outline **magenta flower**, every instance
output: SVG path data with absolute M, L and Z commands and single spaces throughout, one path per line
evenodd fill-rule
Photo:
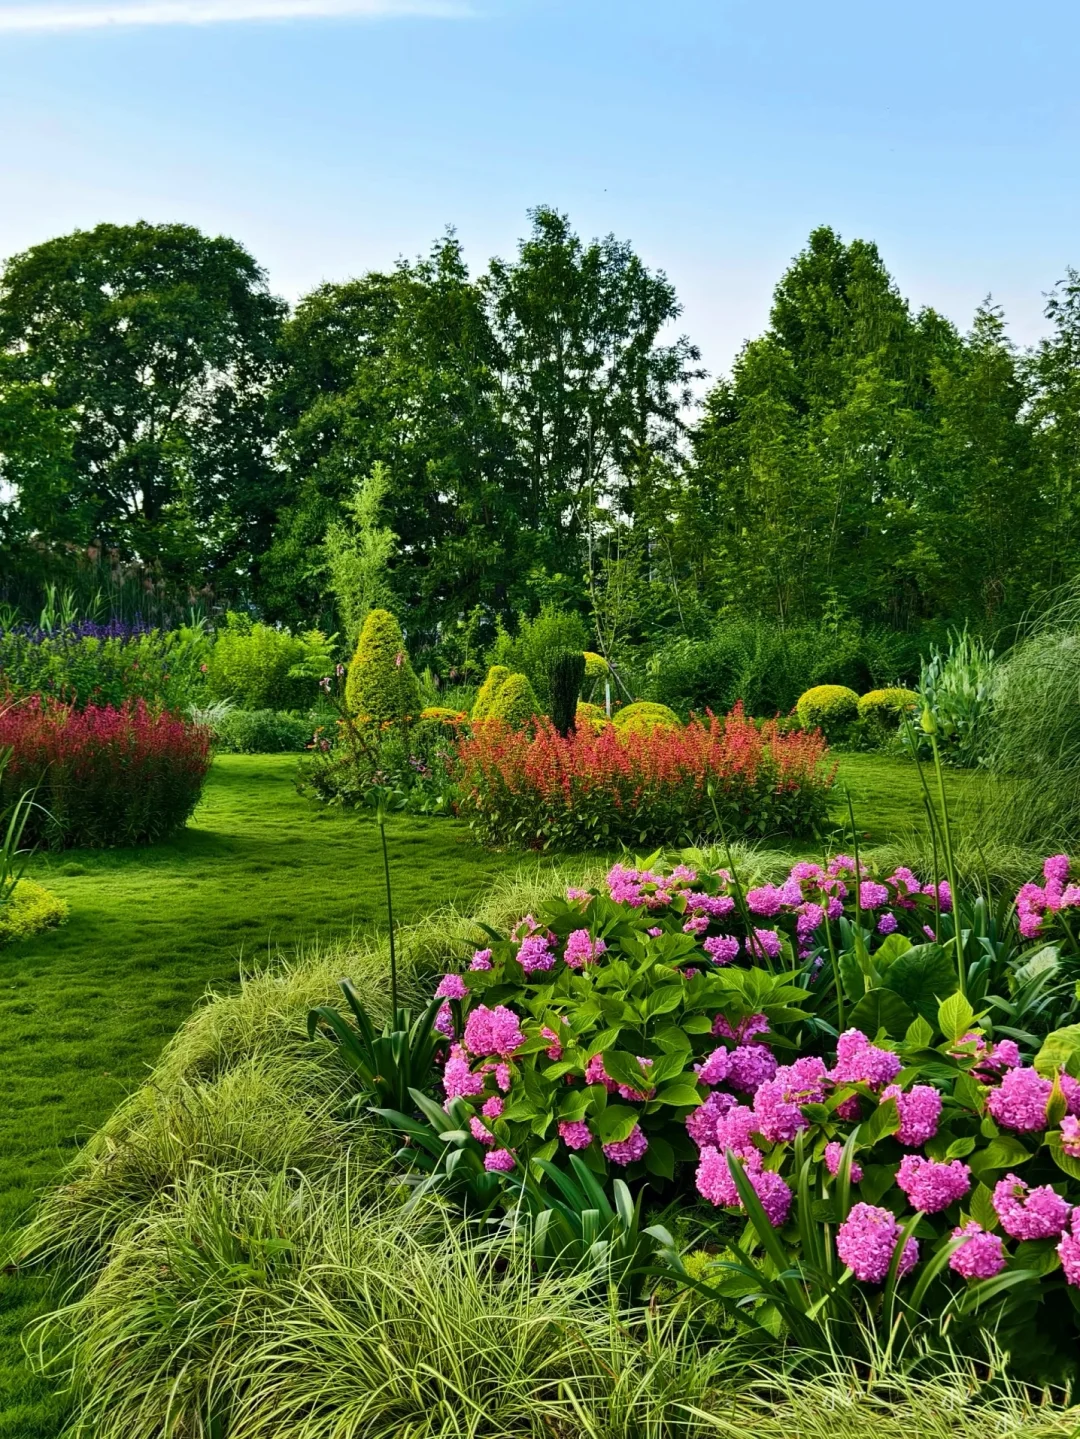
M 616 1083 L 605 1073 L 602 1054 L 596 1054 L 587 1063 L 585 1073 L 585 1080 L 587 1084 L 603 1083 L 609 1093 L 615 1093 L 618 1087 Z
M 781 889 L 771 884 L 748 890 L 745 896 L 746 905 L 750 913 L 765 917 L 773 917 L 779 912 L 784 903 L 784 895 Z
M 468 1059 L 462 1046 L 455 1044 L 444 1068 L 442 1080 L 447 1103 L 456 1097 L 476 1095 L 482 1093 L 484 1086 L 483 1074 L 471 1072 Z
M 711 1092 L 705 1102 L 687 1116 L 685 1122 L 690 1137 L 699 1148 L 717 1147 L 719 1143 L 717 1127 L 719 1123 L 737 1104 L 736 1096 L 721 1092 Z
M 650 937 L 656 938 L 661 936 L 664 932 L 661 926 L 652 926 L 647 929 L 646 932 Z
M 606 943 L 602 939 L 592 940 L 588 930 L 581 928 L 572 932 L 567 939 L 565 951 L 565 961 L 570 968 L 579 969 L 599 959 L 606 951 Z
M 435 998 L 460 1000 L 467 996 L 468 991 L 463 979 L 458 973 L 446 973 L 435 991 Z
M 495 1137 L 479 1117 L 471 1116 L 469 1123 L 470 1131 L 475 1139 L 485 1146 L 493 1146 L 496 1142 Z
M 492 966 L 492 953 L 491 949 L 483 949 L 475 951 L 470 964 L 470 970 L 477 971 L 486 970 L 490 970 Z
M 777 1071 L 777 1062 L 771 1050 L 764 1044 L 752 1043 L 737 1046 L 730 1054 L 726 1084 L 731 1088 L 742 1092 L 755 1093 L 761 1084 L 771 1079 Z
M 886 936 L 895 932 L 898 928 L 898 921 L 895 915 L 889 911 L 881 915 L 877 925 L 877 931 L 881 934 Z
M 771 1224 L 776 1228 L 784 1223 L 792 1200 L 791 1191 L 779 1174 L 762 1169 L 762 1158 L 759 1151 L 752 1149 L 736 1156 L 741 1160 L 747 1177 L 755 1191 Z M 711 1203 L 719 1207 L 743 1207 L 731 1170 L 727 1153 L 714 1148 L 702 1149 L 695 1181 L 699 1192 Z
M 603 1153 L 608 1160 L 621 1166 L 627 1166 L 643 1157 L 648 1147 L 648 1140 L 638 1125 L 635 1126 L 626 1140 L 602 1145 Z
M 860 1281 L 880 1284 L 887 1276 L 902 1229 L 896 1218 L 885 1208 L 858 1202 L 853 1206 L 847 1218 L 838 1229 L 836 1243 L 838 1255 Z M 918 1243 L 910 1238 L 905 1245 L 898 1268 L 899 1276 L 906 1275 L 918 1262 Z
M 566 895 L 567 901 L 587 901 L 590 897 L 589 891 L 578 887 L 567 887 Z
M 897 1185 L 907 1196 L 913 1207 L 928 1214 L 940 1212 L 963 1197 L 971 1190 L 970 1168 L 958 1159 L 946 1162 L 937 1162 L 919 1155 L 909 1154 L 902 1159 L 896 1179 Z
M 1059 1235 L 1069 1222 L 1070 1206 L 1047 1184 L 1030 1190 L 1025 1182 L 1010 1172 L 994 1186 L 992 1202 L 1003 1228 L 1010 1237 L 1021 1240 L 1050 1238 Z
M 1068 1114 L 1061 1120 L 1061 1146 L 1064 1153 L 1074 1158 L 1080 1158 L 1080 1120 L 1074 1115 Z
M 747 944 L 748 951 L 757 957 L 766 957 L 773 960 L 778 959 L 782 951 L 782 941 L 780 935 L 771 930 L 763 928 L 755 928 L 752 936 L 748 937 Z
M 1061 1260 L 1063 1272 L 1067 1283 L 1074 1287 L 1080 1287 L 1080 1226 L 1080 1209 L 1074 1208 L 1071 1213 L 1069 1226 L 1063 1233 L 1060 1241 L 1056 1247 L 1057 1252 Z
M 714 1036 L 729 1038 L 737 1043 L 748 1043 L 759 1035 L 769 1033 L 769 1025 L 767 1017 L 761 1013 L 756 1013 L 741 1021 L 734 1030 L 723 1014 L 718 1015 L 712 1024 L 712 1032 Z
M 508 1008 L 500 1005 L 493 1009 L 481 1005 L 470 1012 L 466 1025 L 464 1040 L 466 1049 L 477 1056 L 496 1055 L 508 1057 L 525 1043 L 524 1036 L 520 1029 L 517 1016 Z
M 853 1028 L 840 1035 L 837 1044 L 837 1062 L 830 1076 L 838 1084 L 861 1082 L 875 1088 L 890 1083 L 903 1067 L 898 1055 L 871 1044 L 865 1034 Z
M 989 1094 L 987 1102 L 989 1112 L 1000 1125 L 1018 1132 L 1028 1132 L 1045 1129 L 1047 1121 L 1046 1110 L 1053 1086 L 1051 1080 L 1042 1078 L 1034 1068 L 1016 1067 L 1005 1074 L 999 1087 Z
M 843 1153 L 844 1146 L 839 1142 L 831 1141 L 825 1147 L 823 1155 L 827 1170 L 834 1178 L 838 1173 Z M 851 1183 L 859 1183 L 863 1176 L 862 1167 L 852 1159 L 849 1171 Z
M 964 1242 L 950 1255 L 949 1267 L 966 1279 L 985 1279 L 994 1277 L 1005 1267 L 1006 1261 L 1003 1241 L 1000 1236 L 987 1232 L 976 1221 L 970 1221 L 962 1227 L 953 1230 L 953 1237 L 964 1237 Z
M 887 887 L 875 881 L 863 881 L 860 885 L 859 890 L 860 904 L 862 909 L 872 912 L 888 903 L 889 896 Z
M 507 1148 L 489 1151 L 484 1158 L 484 1169 L 490 1172 L 511 1172 L 517 1166 L 513 1152 Z
M 534 934 L 523 938 L 520 942 L 517 959 L 527 974 L 539 971 L 548 971 L 554 966 L 556 957 L 550 947 L 550 942 L 546 935 Z
M 881 1103 L 891 1098 L 896 1100 L 900 1121 L 900 1126 L 895 1136 L 901 1145 L 911 1148 L 920 1147 L 936 1134 L 942 1108 L 941 1094 L 930 1085 L 914 1085 L 910 1091 L 905 1092 L 895 1085 L 889 1085 L 881 1093 Z
M 728 895 L 713 896 L 701 893 L 692 893 L 687 896 L 686 903 L 687 911 L 694 914 L 702 914 L 714 919 L 719 919 L 731 914 L 735 907 L 734 899 Z
M 561 1121 L 558 1126 L 559 1135 L 568 1148 L 572 1150 L 579 1150 L 587 1148 L 592 1141 L 592 1135 L 588 1124 L 584 1121 Z
M 448 1001 L 444 1001 L 437 1012 L 434 1025 L 437 1032 L 452 1040 L 455 1036 L 452 1015 Z
M 718 965 L 727 965 L 738 956 L 740 945 L 738 939 L 730 936 L 722 935 L 708 938 L 703 941 L 702 947 L 705 953 Z
M 797 1060 L 792 1064 L 778 1068 L 774 1078 L 761 1084 L 754 1097 L 754 1112 L 759 1131 L 770 1143 L 791 1141 L 800 1130 L 809 1127 L 809 1122 L 802 1114 L 802 1104 L 824 1101 L 827 1071 L 824 1061 L 819 1058 L 807 1056 Z
M 730 1052 L 725 1048 L 719 1047 L 710 1054 L 703 1063 L 694 1065 L 695 1071 L 701 1083 L 711 1087 L 722 1083 L 727 1076 L 730 1065 Z
M 486 1100 L 482 1107 L 481 1112 L 485 1118 L 497 1118 L 502 1115 L 505 1105 L 504 1099 L 501 1096 L 495 1095 Z
M 682 927 L 684 933 L 695 935 L 699 935 L 703 934 L 707 931 L 709 924 L 709 918 L 705 915 L 694 915 L 685 921 Z

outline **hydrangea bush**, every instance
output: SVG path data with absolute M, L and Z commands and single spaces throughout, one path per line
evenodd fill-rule
M 975 1008 L 934 926 L 944 927 L 954 896 L 903 868 L 878 878 L 846 855 L 825 864 L 799 863 L 782 884 L 743 889 L 729 870 L 616 865 L 599 891 L 572 890 L 477 950 L 461 971 L 441 978 L 437 1025 L 445 1040 L 436 1111 L 448 1167 L 474 1171 L 502 1187 L 505 1204 L 554 1166 L 584 1163 L 593 1174 L 696 1202 L 701 1223 L 720 1210 L 749 1221 L 742 1241 L 693 1281 L 672 1252 L 671 1266 L 746 1323 L 807 1338 L 810 1322 L 841 1321 L 854 1334 L 866 1316 L 888 1327 L 899 1313 L 951 1315 L 956 1334 L 968 1323 L 993 1327 L 1006 1345 L 1021 1332 L 1028 1371 L 1060 1377 L 1080 1324 L 1080 1025 L 1065 1025 L 1037 1041 L 994 1029 L 994 1002 Z M 1080 899 L 1064 855 L 1047 860 L 1043 885 L 1022 888 L 1000 982 L 1029 961 L 1030 947 Z

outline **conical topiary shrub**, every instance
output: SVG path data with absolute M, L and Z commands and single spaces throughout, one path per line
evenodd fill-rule
M 496 694 L 488 717 L 501 720 L 515 730 L 530 726 L 542 711 L 532 686 L 525 674 L 512 674 L 503 682 Z
M 376 609 L 369 612 L 361 630 L 355 654 L 350 664 L 346 681 L 345 695 L 349 713 L 356 718 L 374 723 L 399 722 L 419 714 L 421 707 L 419 684 L 406 652 L 402 631 L 396 619 L 388 610 Z
M 471 714 L 473 720 L 489 718 L 497 695 L 503 684 L 509 679 L 511 672 L 506 665 L 496 664 L 491 667 L 477 694 Z

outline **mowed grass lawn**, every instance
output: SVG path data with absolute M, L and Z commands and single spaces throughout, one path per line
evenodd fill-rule
M 0 950 L 0 1226 L 13 1226 L 94 1129 L 144 1075 L 162 1047 L 209 986 L 224 992 L 271 952 L 307 941 L 337 939 L 383 921 L 381 853 L 373 824 L 356 815 L 325 808 L 296 793 L 294 756 L 221 756 L 215 761 L 202 803 L 189 827 L 173 841 L 149 849 L 69 853 L 36 859 L 31 872 L 70 901 L 71 921 L 61 930 Z M 452 901 L 467 908 L 496 875 L 538 860 L 489 852 L 475 844 L 463 823 L 398 817 L 391 822 L 397 915 L 405 923 Z M 52 1439 L 63 1417 L 64 1401 L 25 1367 L 18 1334 L 45 1300 L 42 1279 L 8 1274 L 0 1284 L 0 1439 Z M 913 765 L 859 754 L 841 759 L 840 784 L 851 791 L 858 828 L 870 843 L 885 842 L 920 824 L 924 810 Z

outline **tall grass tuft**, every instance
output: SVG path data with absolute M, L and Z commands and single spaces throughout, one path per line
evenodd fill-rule
M 988 834 L 1013 844 L 1041 844 L 1044 853 L 1057 848 L 1073 848 L 1080 840 L 1080 586 L 1077 582 L 1013 647 L 1001 668 L 994 706 L 994 736 L 988 760 L 993 780 L 986 817 Z

